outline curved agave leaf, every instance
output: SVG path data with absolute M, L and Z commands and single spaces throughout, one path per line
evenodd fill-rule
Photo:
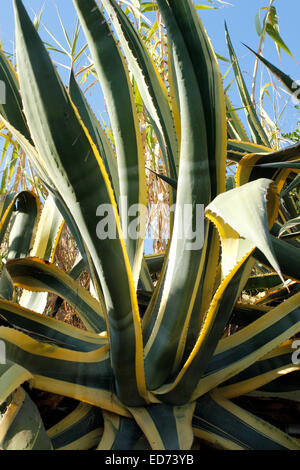
M 80 276 L 86 267 L 86 266 L 85 262 L 80 253 L 79 252 L 76 259 L 73 267 L 69 273 L 68 273 L 71 278 L 78 281 Z M 61 297 L 58 297 L 52 310 L 52 315 L 55 316 L 62 305 L 64 301 Z M 89 285 L 92 286 L 92 283 Z
M 210 257 L 210 262 L 214 265 L 219 242 L 209 235 L 210 230 L 207 223 L 202 245 L 191 247 L 189 236 L 199 221 L 199 205 L 207 205 L 212 195 L 225 188 L 225 133 L 226 123 L 224 98 L 220 87 L 220 77 L 215 57 L 206 34 L 191 3 L 185 2 L 185 16 L 188 26 L 182 24 L 181 10 L 183 3 L 173 1 L 171 6 L 162 0 L 159 4 L 168 32 L 173 55 L 179 94 L 181 114 L 181 149 L 175 217 L 168 258 L 158 287 L 156 301 L 150 304 L 149 309 L 145 316 L 145 365 L 148 387 L 153 390 L 162 385 L 178 366 L 183 356 L 186 344 L 193 342 L 194 329 L 189 329 L 189 321 L 198 322 L 199 310 L 194 306 L 201 304 L 202 290 L 200 286 L 207 281 L 207 290 L 212 289 L 212 280 L 205 277 L 205 265 L 208 253 L 211 249 L 215 255 Z M 212 96 L 218 96 L 213 112 L 207 112 Z M 190 207 L 189 221 L 182 219 L 184 207 Z M 202 65 L 202 70 L 207 70 L 206 75 L 200 77 L 199 59 Z M 182 238 L 183 225 L 187 231 Z M 199 123 L 196 128 L 194 122 Z M 204 183 L 199 185 L 200 180 Z
M 172 382 L 172 376 L 169 384 L 167 383 L 154 391 L 155 396 L 160 400 L 167 403 L 175 405 L 183 404 L 191 401 L 197 397 L 195 391 L 199 392 L 202 387 L 198 386 L 218 342 L 230 317 L 236 302 L 253 267 L 253 261 L 249 257 L 249 253 L 242 258 L 223 281 L 214 295 L 208 311 L 204 319 L 200 333 L 188 357 L 184 357 L 178 374 Z
M 0 199 L 0 240 L 2 241 L 9 224 L 11 221 L 11 226 L 9 240 L 9 247 L 7 257 L 7 259 L 13 259 L 17 257 L 23 257 L 27 256 L 32 246 L 35 237 L 36 227 L 36 221 L 38 220 L 40 212 L 40 201 L 38 197 L 35 193 L 28 191 L 21 191 L 21 192 L 3 196 Z
M 238 166 L 236 176 L 237 184 L 242 185 L 249 181 L 261 178 L 273 179 L 277 182 L 279 190 L 281 190 L 287 176 L 288 176 L 291 163 L 286 163 L 299 157 L 300 148 L 299 144 L 294 145 L 268 154 L 258 153 L 249 154 L 242 158 Z M 282 172 L 278 172 L 277 168 L 282 168 Z
M 187 405 L 181 406 L 172 406 L 165 404 L 153 404 L 146 407 L 134 408 L 130 408 L 130 411 L 147 438 L 153 450 L 189 450 L 193 443 L 192 420 L 195 407 L 195 403 L 188 403 Z
M 0 448 L 4 450 L 52 450 L 51 442 L 47 435 L 39 413 L 35 405 L 21 387 L 14 393 L 0 424 Z
M 18 79 L 15 71 L 12 65 L 2 50 L 0 50 L 0 79 L 5 83 L 6 97 L 5 103 L 0 103 L 0 113 L 1 117 L 4 117 L 7 122 L 11 122 L 14 126 L 28 141 L 32 143 L 29 131 L 23 111 L 23 106 L 21 96 L 20 96 Z
M 98 444 L 103 433 L 103 428 L 104 424 L 101 410 L 99 408 L 82 403 L 80 403 L 74 410 L 58 423 L 46 431 L 51 440 L 54 450 L 88 450 L 96 447 Z
M 92 55 L 99 80 L 103 90 L 111 123 L 115 144 L 119 175 L 120 195 L 119 208 L 126 247 L 135 282 L 137 284 L 139 276 L 143 254 L 144 238 L 146 227 L 146 218 L 143 209 L 146 205 L 146 180 L 141 136 L 139 131 L 137 114 L 131 85 L 128 72 L 121 54 L 109 27 L 102 13 L 94 0 L 73 0 Z M 139 203 L 138 211 L 139 219 L 139 236 L 133 237 L 130 233 L 130 224 L 136 224 L 136 211 L 132 217 L 131 212 L 132 207 L 136 208 Z
M 31 257 L 35 257 L 53 262 L 55 252 L 64 223 L 63 217 L 62 216 L 55 205 L 51 195 L 49 195 L 45 201 L 41 215 L 39 219 L 35 237 L 33 245 L 29 253 Z
M 59 209 L 69 213 L 87 248 L 93 262 L 90 267 L 101 282 L 108 312 L 109 331 L 111 347 L 111 358 L 118 385 L 118 393 L 126 403 L 133 404 L 144 403 L 146 392 L 143 364 L 142 343 L 142 335 L 137 301 L 132 274 L 122 235 L 117 209 L 108 176 L 96 148 L 81 121 L 78 113 L 65 90 L 49 57 L 20 0 L 14 0 L 16 24 L 17 52 L 21 91 L 26 116 L 33 139 L 46 168 L 54 181 L 61 198 Z M 116 228 L 116 237 L 99 241 L 94 218 L 100 203 L 111 208 L 111 221 Z M 69 221 L 63 212 L 66 222 L 69 226 Z M 126 328 L 122 327 L 126 317 Z
M 298 292 L 299 291 L 299 287 L 298 283 L 293 282 L 289 281 L 286 281 L 286 285 L 273 290 L 268 291 L 261 297 L 257 300 L 255 301 L 254 305 L 272 305 L 273 302 L 277 301 L 283 301 L 288 297 Z
M 298 332 L 300 327 L 299 318 L 300 313 L 299 304 L 300 294 L 297 293 L 266 313 L 261 317 L 233 335 L 221 340 L 213 356 L 194 393 L 194 397 L 201 395 L 214 388 L 220 384 L 243 371 Z
M 295 227 L 299 225 L 300 223 L 300 217 L 298 217 L 290 220 L 282 226 L 279 232 L 279 237 L 282 237 L 283 234 L 290 229 Z
M 294 80 L 275 66 L 262 56 L 258 54 L 245 44 L 244 44 L 271 72 L 275 75 L 278 80 L 280 80 L 287 90 L 294 98 L 300 102 L 300 87 L 299 83 Z
M 13 300 L 14 294 L 14 287 L 13 282 L 6 268 L 6 266 L 4 262 L 3 264 L 0 279 L 0 299 Z
M 236 261 L 233 255 L 235 246 L 238 260 L 245 254 L 256 247 L 263 253 L 278 274 L 281 275 L 280 267 L 276 259 L 273 249 L 269 229 L 275 221 L 279 207 L 279 196 L 273 181 L 265 179 L 260 179 L 252 182 L 229 191 L 217 197 L 208 207 L 206 211 L 207 217 L 214 221 L 218 227 L 222 240 L 222 270 L 226 276 Z M 239 240 L 241 236 L 244 241 Z M 235 210 L 230 210 L 233 206 Z
M 103 5 L 109 15 L 113 25 L 120 40 L 130 68 L 136 80 L 140 93 L 157 135 L 165 160 L 166 168 L 168 168 L 170 177 L 176 179 L 179 167 L 177 138 L 172 115 L 168 100 L 168 91 L 163 81 L 158 72 L 156 67 L 145 46 L 126 15 L 114 0 L 104 0 Z
M 187 203 L 195 209 L 190 215 L 192 227 L 196 225 L 196 204 L 207 203 L 210 193 L 210 187 L 209 166 L 206 145 L 206 132 L 200 91 L 186 47 L 183 41 L 173 44 L 175 54 L 177 74 L 180 78 L 180 70 L 189 73 L 189 89 L 184 89 L 184 80 L 179 80 L 182 85 L 181 91 L 182 110 L 186 111 L 182 118 L 181 143 L 181 150 L 177 197 L 173 233 L 166 270 L 159 287 L 161 300 L 153 305 L 155 309 L 151 314 L 150 334 L 146 332 L 147 342 L 145 348 L 145 364 L 148 387 L 153 389 L 162 384 L 173 368 L 178 344 L 178 337 L 181 333 L 187 317 L 186 312 L 191 310 L 192 306 L 191 301 L 194 297 L 195 285 L 194 280 L 197 276 L 202 253 L 202 248 L 193 251 L 186 248 L 192 243 L 181 236 L 179 230 L 182 230 L 182 210 Z M 171 15 L 166 6 L 161 7 L 162 13 L 167 12 L 164 20 L 170 35 L 176 37 L 181 34 L 176 23 L 171 29 L 170 22 Z M 200 187 L 198 183 L 200 176 L 196 171 L 201 169 L 202 175 L 206 174 L 204 185 Z M 197 129 L 191 124 L 195 121 L 200 122 Z M 162 331 L 167 332 L 168 337 L 162 338 Z M 181 266 L 175 261 L 179 259 L 183 260 Z M 200 144 L 203 150 L 200 155 L 198 151 Z M 187 271 L 191 274 L 189 279 L 186 275 Z
M 55 293 L 69 302 L 76 311 L 89 331 L 101 332 L 106 329 L 105 314 L 100 303 L 85 289 L 77 282 L 73 280 L 70 276 L 53 264 L 36 258 L 27 258 L 23 260 L 15 260 L 7 263 L 7 269 L 15 285 L 24 289 L 39 292 L 49 291 Z
M 270 273 L 266 274 L 262 274 L 254 276 L 249 277 L 249 278 L 245 287 L 245 290 L 260 289 L 269 289 L 273 287 L 278 286 L 282 284 L 282 280 L 278 275 Z
M 248 258 L 257 244 L 274 262 L 275 266 L 279 269 L 271 247 L 268 229 L 267 198 L 270 210 L 270 220 L 276 216 L 276 207 L 278 207 L 278 199 L 273 182 L 268 180 L 260 180 L 235 189 L 218 196 L 208 207 L 205 214 L 217 225 L 222 241 L 222 268 L 225 277 L 215 294 L 202 324 L 202 328 L 192 351 L 182 367 L 174 382 L 168 384 L 154 391 L 158 398 L 169 403 L 183 403 L 191 399 L 194 390 L 199 391 L 201 378 L 232 312 L 234 306 L 248 278 L 253 265 L 253 260 Z M 241 207 L 244 218 L 243 223 L 237 207 Z M 249 210 L 244 211 L 244 203 Z M 232 209 L 232 203 L 235 208 L 234 215 Z M 241 240 L 240 236 L 247 238 Z M 255 230 L 253 225 L 255 219 Z
M 117 203 L 119 200 L 120 194 L 118 173 L 116 157 L 107 137 L 105 133 L 96 118 L 77 82 L 72 69 L 70 76 L 69 87 L 70 97 L 80 113 L 81 118 L 96 146 L 97 146 L 99 153 L 103 160 L 108 174 L 110 175 Z
M 53 261 L 55 252 L 64 223 L 62 216 L 55 205 L 53 198 L 49 195 L 44 205 L 38 224 L 34 242 L 29 254 L 32 257 L 40 258 L 49 261 Z M 43 313 L 46 306 L 48 293 L 42 293 L 23 291 L 19 303 L 22 306 L 40 313 Z
M 74 351 L 59 347 L 53 344 L 37 341 L 18 331 L 0 326 L 0 339 L 4 341 L 6 346 L 6 356 L 8 361 L 19 363 L 33 375 L 32 386 L 38 389 L 68 397 L 112 411 L 124 416 L 129 416 L 128 412 L 118 399 L 115 393 L 115 381 L 111 367 L 111 363 L 107 346 L 103 346 L 93 351 L 87 352 Z
M 247 368 L 227 381 L 223 382 L 219 389 L 220 393 L 226 398 L 233 398 L 256 390 L 280 376 L 287 374 L 300 369 L 300 365 L 293 364 L 293 354 L 292 341 L 288 341 L 274 350 L 270 353 L 262 358 L 251 366 Z
M 33 378 L 31 373 L 23 367 L 8 360 L 7 360 L 5 364 L 0 363 L 0 405 L 2 405 L 16 389 L 17 389 L 25 382 L 29 381 Z M 1 420 L 0 422 L 0 430 L 1 428 Z
M 224 94 L 217 60 L 209 39 L 193 6 L 192 2 L 177 2 L 171 3 L 171 9 L 177 21 L 192 61 L 201 95 L 205 115 L 209 161 L 211 184 L 211 199 L 220 192 L 225 192 L 226 118 Z M 210 223 L 207 228 L 206 236 L 207 244 L 205 248 L 205 253 L 201 276 L 199 269 L 198 276 L 199 284 L 195 296 L 192 300 L 194 303 L 190 317 L 188 332 L 183 334 L 187 337 L 184 349 L 184 356 L 188 355 L 196 340 L 204 317 L 208 309 L 214 290 L 220 244 L 218 235 L 214 227 Z M 180 358 L 178 354 L 177 365 Z M 184 342 L 184 337 L 180 341 Z
M 259 153 L 264 153 L 262 154 L 270 153 L 271 149 L 265 146 L 256 144 L 249 142 L 240 141 L 233 139 L 228 139 L 227 144 L 227 158 L 235 162 L 239 163 L 242 159 L 242 158 L 248 154 Z
M 8 300 L 12 300 L 14 295 L 14 288 L 12 280 L 6 268 L 6 259 L 13 259 L 16 257 L 26 257 L 30 251 L 34 240 L 37 227 L 37 222 L 40 215 L 40 201 L 35 193 L 27 191 L 21 191 L 23 192 L 6 195 L 0 198 L 0 241 L 2 241 L 9 224 L 10 223 L 9 245 L 5 260 L 3 260 L 3 267 L 0 278 L 0 297 Z
M 12 214 L 15 209 L 15 205 L 18 194 L 12 193 L 14 194 L 9 194 L 3 195 L 0 199 L 0 240 L 2 244 L 3 238 L 4 236 L 9 224 Z
M 228 125 L 230 130 L 233 135 L 232 139 L 236 139 L 239 141 L 249 142 L 249 139 L 243 125 L 238 116 L 229 98 L 227 93 L 225 93 L 226 108 L 227 114 Z
M 283 223 L 288 220 L 293 218 L 297 218 L 299 213 L 297 205 L 298 203 L 298 199 L 296 195 L 290 194 L 282 194 L 281 197 L 281 210 L 283 214 L 279 220 L 279 221 Z M 275 234 L 279 236 L 279 231 L 278 234 Z M 273 234 L 275 235 L 274 231 Z M 293 177 L 293 175 L 290 176 Z
M 105 411 L 103 412 L 104 424 L 104 432 L 101 440 L 96 450 L 120 450 L 124 451 L 129 450 L 133 450 L 136 444 L 142 436 L 142 431 L 133 419 L 125 418 Z
M 263 315 L 270 310 L 270 307 L 259 305 L 254 304 L 242 303 L 238 302 L 234 308 L 232 316 L 230 319 L 230 324 L 241 326 L 247 326 L 259 318 Z
M 55 184 L 51 173 L 47 172 L 47 168 L 33 144 L 27 125 L 25 116 L 21 107 L 22 99 L 19 91 L 20 85 L 15 71 L 6 58 L 1 54 L 0 60 L 5 62 L 0 68 L 0 79 L 4 82 L 9 98 L 4 105 L 0 107 L 0 114 L 5 127 L 9 130 L 25 152 L 30 158 L 31 162 L 44 184 L 52 195 L 58 208 L 63 215 L 87 264 L 89 258 L 86 252 L 86 247 L 82 239 L 81 235 L 69 209 L 58 192 L 55 188 Z M 94 165 L 95 167 L 93 171 L 98 171 L 98 164 L 95 159 Z M 93 265 L 88 268 L 93 278 Z
M 30 157 L 35 168 L 43 179 L 49 186 L 53 187 L 49 178 L 46 174 L 44 166 L 34 147 L 23 110 L 22 100 L 19 89 L 20 87 L 17 75 L 15 70 L 12 66 L 10 62 L 6 57 L 2 50 L 0 50 L 0 80 L 5 84 L 6 96 L 5 104 L 0 103 L 0 116 L 2 121 L 6 128 L 10 131 L 21 146 Z
M 170 10 L 176 21 L 180 30 L 188 50 L 201 94 L 204 112 L 204 119 L 206 123 L 207 142 L 208 148 L 211 186 L 211 198 L 213 199 L 220 193 L 225 191 L 226 131 L 226 110 L 224 92 L 217 59 L 209 38 L 203 26 L 192 1 L 190 0 L 183 2 L 179 0 L 170 1 Z M 169 38 L 175 41 L 169 31 Z
M 162 253 L 158 254 L 145 255 L 145 260 L 147 264 L 149 270 L 151 274 L 157 273 L 161 271 L 166 254 L 165 253 Z
M 167 37 L 168 43 L 168 72 L 169 94 L 169 101 L 173 116 L 176 133 L 178 141 L 178 148 L 181 144 L 181 125 L 180 108 L 180 104 L 178 86 L 174 62 L 173 49 Z
M 66 323 L 24 308 L 15 303 L 4 300 L 0 300 L 0 317 L 4 318 L 9 324 L 21 330 L 25 333 L 36 339 L 44 340 L 50 343 L 53 343 L 61 347 L 77 351 L 86 352 L 98 349 L 103 346 L 108 344 L 108 339 L 97 334 L 74 327 Z
M 154 285 L 146 262 L 144 257 L 143 257 L 139 282 L 138 285 L 138 289 L 144 290 L 148 292 L 153 292 L 154 290 Z
M 287 374 L 281 375 L 277 378 L 271 382 L 263 386 L 252 392 L 249 392 L 249 395 L 258 397 L 267 398 L 279 398 L 287 400 L 299 402 L 300 398 L 299 382 L 300 372 L 296 371 Z
M 300 175 L 297 175 L 292 182 L 292 183 L 289 184 L 286 189 L 282 192 L 282 196 L 284 197 L 285 196 L 291 191 L 295 188 L 299 186 L 300 182 Z
M 26 257 L 30 251 L 34 240 L 37 227 L 36 221 L 38 220 L 40 213 L 40 201 L 37 195 L 31 192 L 21 192 L 16 199 L 16 210 L 13 216 L 12 224 L 10 228 L 9 239 L 9 245 L 7 257 L 8 261 L 13 259 Z
M 300 162 L 298 161 L 291 161 L 287 162 L 272 163 L 268 163 L 257 165 L 258 166 L 264 168 L 282 168 L 295 169 L 299 170 L 300 168 Z
M 239 407 L 228 400 L 224 399 L 220 394 L 214 393 L 205 396 L 198 400 L 193 421 L 193 427 L 195 435 L 221 449 L 234 450 L 300 450 L 300 444 L 295 440 L 273 426 Z
M 273 250 L 281 271 L 284 276 L 295 281 L 299 282 L 300 278 L 299 259 L 300 251 L 299 247 L 293 245 L 275 237 L 271 235 L 271 241 Z M 264 253 L 257 249 L 255 249 L 253 253 L 253 257 L 260 262 L 269 268 L 271 266 L 269 261 L 265 257 Z

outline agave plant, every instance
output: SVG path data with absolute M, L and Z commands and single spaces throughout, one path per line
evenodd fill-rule
M 6 85 L 7 101 L 0 107 L 1 121 L 25 152 L 50 194 L 41 212 L 40 200 L 34 193 L 24 192 L 5 196 L 1 201 L 1 238 L 10 224 L 8 255 L 1 274 L 0 327 L 1 352 L 4 364 L 0 365 L 0 440 L 2 449 L 189 449 L 200 440 L 219 448 L 232 449 L 299 449 L 299 442 L 278 428 L 240 407 L 234 398 L 253 393 L 257 396 L 278 396 L 299 401 L 299 365 L 293 363 L 293 337 L 300 331 L 299 252 L 297 240 L 285 241 L 277 237 L 291 210 L 287 196 L 282 204 L 279 194 L 292 171 L 290 166 L 299 156 L 299 146 L 274 153 L 253 109 L 247 107 L 253 140 L 237 138 L 227 140 L 227 133 L 242 129 L 236 115 L 227 123 L 225 95 L 215 53 L 191 0 L 157 0 L 168 36 L 169 83 L 164 82 L 137 31 L 115 0 L 102 0 L 107 16 L 94 0 L 73 0 L 104 94 L 112 128 L 113 141 L 104 133 L 71 72 L 68 90 L 64 86 L 21 1 L 14 0 L 18 77 L 3 52 L 0 56 L 0 78 Z M 165 255 L 144 256 L 146 184 L 143 147 L 129 73 L 133 75 L 159 143 L 170 182 L 170 203 L 176 203 L 169 246 Z M 47 431 L 33 399 L 33 389 L 49 392 L 76 400 L 77 407 Z M 71 272 L 67 274 L 52 263 L 62 225 L 67 224 L 81 253 Z M 80 329 L 43 314 L 48 291 L 72 305 L 85 328 Z M 278 286 L 277 293 L 260 304 L 240 302 L 243 288 Z M 238 164 L 235 188 L 226 191 L 226 155 Z M 76 281 L 84 267 L 88 269 L 92 283 L 92 294 Z M 251 275 L 257 260 L 267 268 L 258 280 Z M 230 337 L 223 333 L 233 322 L 240 327 Z M 104 236 L 107 222 L 113 223 L 115 236 Z M 246 101 L 249 97 L 240 74 L 240 88 Z M 127 236 L 134 223 L 138 237 Z M 189 207 L 188 217 L 182 217 L 184 207 Z M 205 206 L 205 220 L 198 215 Z

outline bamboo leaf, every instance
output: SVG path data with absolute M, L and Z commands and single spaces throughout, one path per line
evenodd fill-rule
M 252 137 L 255 143 L 261 145 L 265 146 L 270 147 L 269 141 L 267 136 L 259 120 L 252 102 L 243 77 L 241 71 L 237 58 L 235 54 L 228 30 L 227 26 L 225 23 L 226 38 L 231 60 L 237 83 L 238 88 L 245 110 L 246 117 L 249 125 Z
M 293 58 L 293 56 L 290 51 L 281 37 L 279 33 L 276 29 L 274 29 L 276 28 L 269 23 L 266 26 L 266 31 L 269 36 L 274 40 L 277 45 L 281 48 L 289 55 Z

